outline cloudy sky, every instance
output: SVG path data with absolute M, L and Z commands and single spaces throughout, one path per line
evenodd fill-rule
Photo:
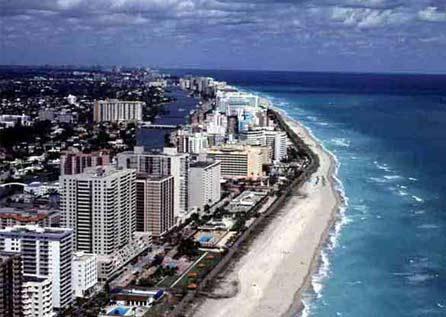
M 140 65 L 172 67 L 248 69 L 361 71 L 446 72 L 446 0 L 0 0 L 0 64 L 65 64 Z

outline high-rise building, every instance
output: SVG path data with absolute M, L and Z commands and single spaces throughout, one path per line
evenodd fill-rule
M 220 183 L 221 173 L 221 165 L 220 161 L 198 161 L 190 164 L 190 186 L 189 197 L 190 207 L 203 210 L 205 205 L 211 206 L 220 200 L 221 196 L 221 187 Z
M 255 129 L 251 129 L 244 131 L 240 134 L 240 139 L 247 144 L 252 145 L 257 145 L 266 146 L 271 149 L 271 157 L 274 161 L 279 162 L 287 156 L 287 137 L 286 132 L 282 131 L 273 130 L 272 128 L 257 128 Z
M 84 153 L 77 151 L 73 150 L 71 151 L 67 151 L 62 154 L 60 160 L 60 175 L 70 175 L 79 174 L 83 172 L 86 168 L 99 166 L 110 165 L 110 155 L 107 150 L 88 153 Z
M 95 122 L 118 122 L 139 121 L 143 121 L 143 110 L 144 102 L 136 101 L 122 101 L 115 99 L 104 100 L 96 101 L 94 105 L 94 116 L 93 118 Z
M 59 181 L 62 213 L 61 222 L 63 227 L 74 229 L 75 250 L 89 253 L 102 254 L 110 254 L 119 249 L 130 242 L 133 233 L 136 229 L 136 193 L 135 189 L 136 171 L 129 169 L 123 169 L 119 170 L 111 166 L 86 169 L 82 174 L 60 176 Z
M 187 214 L 189 209 L 188 205 L 189 173 L 189 155 L 185 153 L 178 153 L 176 148 L 164 148 L 164 153 L 146 152 L 144 151 L 143 147 L 135 147 L 134 151 L 121 152 L 117 156 L 117 163 L 119 168 L 133 169 L 140 173 L 159 177 L 172 175 L 174 178 L 174 213 L 176 220 Z
M 147 232 L 151 232 L 153 236 L 159 236 L 171 229 L 175 225 L 174 214 L 174 176 L 163 176 L 157 177 L 153 176 L 139 175 L 136 184 L 137 198 L 136 225 L 137 231 Z
M 72 284 L 75 297 L 83 297 L 87 295 L 98 282 L 97 261 L 96 263 L 97 257 L 95 254 L 87 253 L 81 251 L 73 253 L 72 268 Z
M 12 252 L 16 252 L 21 255 L 23 263 L 23 274 L 29 276 L 47 278 L 51 278 L 53 291 L 52 300 L 53 307 L 59 309 L 67 307 L 72 301 L 71 266 L 73 247 L 72 238 L 73 230 L 65 228 L 44 228 L 36 226 L 28 225 L 26 226 L 20 226 L 10 227 L 0 230 L 0 247 L 2 251 Z
M 214 147 L 207 150 L 207 156 L 212 159 L 221 162 L 221 173 L 222 177 L 231 178 L 256 178 L 263 175 L 263 164 L 270 164 L 270 151 L 269 147 L 244 145 L 230 145 L 232 146 L 224 145 L 226 146 Z
M 23 290 L 22 294 L 23 310 L 23 317 L 33 317 L 37 316 L 42 317 L 50 317 L 54 316 L 53 309 L 53 292 L 52 277 L 24 276 Z
M 13 252 L 0 252 L 0 316 L 21 317 L 23 316 L 23 310 L 21 297 L 23 284 L 22 265 L 22 260 L 20 254 Z
M 191 153 L 196 154 L 203 153 L 209 146 L 208 136 L 206 132 L 193 132 L 186 130 L 178 130 L 175 136 L 175 140 L 176 146 L 178 153 Z

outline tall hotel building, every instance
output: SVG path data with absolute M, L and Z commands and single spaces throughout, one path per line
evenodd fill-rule
M 271 163 L 270 156 L 270 150 L 268 147 L 243 145 L 244 146 L 234 145 L 226 146 L 215 147 L 207 150 L 207 157 L 221 162 L 221 176 L 228 178 L 256 178 L 263 175 L 263 165 Z
M 241 133 L 240 135 L 240 139 L 250 145 L 255 145 L 268 146 L 272 150 L 271 153 L 272 159 L 277 162 L 279 162 L 287 156 L 287 137 L 286 132 L 282 131 L 277 131 L 272 129 L 266 128 L 258 128 L 254 129 L 250 129 Z
M 62 309 L 71 304 L 72 300 L 71 267 L 73 247 L 72 238 L 73 230 L 65 228 L 45 228 L 30 225 L 26 226 L 20 226 L 10 227 L 0 230 L 0 251 L 15 252 L 21 254 L 23 268 L 22 271 L 24 276 L 47 279 L 50 278 L 52 285 L 52 304 L 54 308 Z
M 175 225 L 174 214 L 174 180 L 173 176 L 163 176 L 159 177 L 140 175 L 136 182 L 137 201 L 136 216 L 136 227 L 137 231 L 146 232 L 151 232 L 153 236 L 159 236 L 171 229 Z
M 220 161 L 198 161 L 190 164 L 190 181 L 189 200 L 191 208 L 198 208 L 203 211 L 205 205 L 211 206 L 220 200 L 221 196 L 221 187 L 220 183 L 221 173 L 221 165 Z
M 22 266 L 22 261 L 19 253 L 7 252 L 0 252 L 0 316 L 21 317 L 23 316 L 22 298 L 21 300 L 23 283 Z
M 188 197 L 189 179 L 189 155 L 184 153 L 178 153 L 176 148 L 165 148 L 163 153 L 144 152 L 143 147 L 135 147 L 133 151 L 122 152 L 117 155 L 117 160 L 118 168 L 133 169 L 140 173 L 146 174 L 150 176 L 160 177 L 172 175 L 174 179 L 174 212 L 175 218 L 179 218 L 187 214 L 189 207 Z
M 106 165 L 110 165 L 110 155 L 108 151 L 100 151 L 89 153 L 84 153 L 77 151 L 66 151 L 61 155 L 60 164 L 60 175 L 70 175 L 79 174 L 83 172 L 86 168 Z
M 61 176 L 59 180 L 61 199 L 62 218 L 61 222 L 63 227 L 74 229 L 75 250 L 104 255 L 111 254 L 130 242 L 133 233 L 136 229 L 136 192 L 135 188 L 136 172 L 132 170 L 118 170 L 111 166 L 86 169 L 83 174 Z
M 115 99 L 108 99 L 106 100 L 100 100 L 95 102 L 93 112 L 93 118 L 95 122 L 115 122 L 138 121 L 143 121 L 143 110 L 144 102 L 136 101 L 122 101 Z

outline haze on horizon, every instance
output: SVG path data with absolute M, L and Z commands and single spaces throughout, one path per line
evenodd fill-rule
M 120 65 L 127 66 L 150 65 L 158 67 L 251 69 L 268 70 L 399 72 L 446 73 L 446 1 L 440 0 L 218 0 L 0 0 L 0 64 L 23 64 Z

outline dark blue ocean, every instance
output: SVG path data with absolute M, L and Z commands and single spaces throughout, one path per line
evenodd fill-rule
M 204 71 L 181 71 L 176 74 L 203 74 L 269 97 L 276 105 L 301 122 L 336 156 L 340 164 L 338 175 L 348 199 L 346 208 L 323 253 L 321 268 L 313 277 L 313 291 L 305 295 L 306 316 L 446 316 L 446 76 L 307 73 L 279 72 Z

